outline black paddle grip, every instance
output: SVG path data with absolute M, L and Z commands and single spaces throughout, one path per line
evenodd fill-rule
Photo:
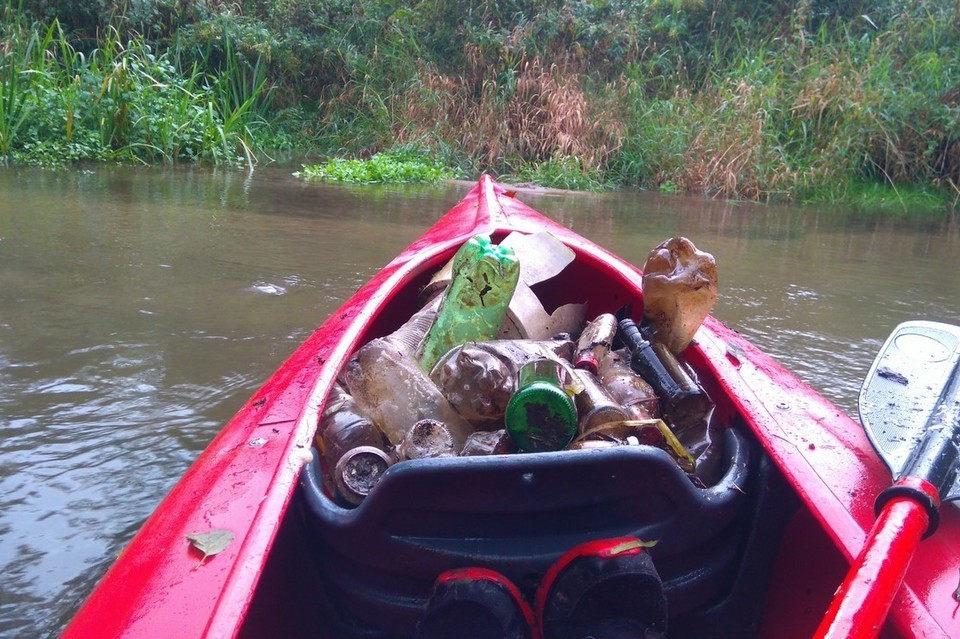
M 922 505 L 928 513 L 929 523 L 924 538 L 928 537 L 934 533 L 939 525 L 940 519 L 939 509 L 940 501 L 948 492 L 956 479 L 958 458 L 960 458 L 960 450 L 954 440 L 953 428 L 937 427 L 926 431 L 919 444 L 912 452 L 896 482 L 879 495 L 875 503 L 875 511 L 877 516 L 889 501 L 897 497 L 907 497 L 913 499 Z M 917 480 L 930 484 L 936 491 L 936 497 L 924 491 Z

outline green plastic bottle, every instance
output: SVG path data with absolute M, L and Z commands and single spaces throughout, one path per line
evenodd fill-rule
M 573 399 L 563 388 L 564 370 L 559 361 L 548 359 L 537 359 L 527 363 L 520 369 L 517 389 L 507 405 L 505 416 L 506 429 L 520 450 L 526 452 L 540 452 L 560 450 L 567 446 L 576 434 L 578 425 L 576 408 Z
M 440 358 L 455 346 L 472 341 L 484 341 L 496 338 L 519 280 L 520 264 L 512 249 L 493 244 L 488 236 L 471 237 L 456 253 L 453 263 L 453 278 L 443 294 L 436 318 L 421 344 L 419 358 L 421 369 L 429 373 Z

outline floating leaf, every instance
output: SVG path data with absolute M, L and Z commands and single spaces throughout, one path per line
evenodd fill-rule
M 613 556 L 640 548 L 651 548 L 657 545 L 659 540 L 646 541 L 638 538 L 632 538 L 630 539 L 626 539 L 622 542 L 613 546 L 609 550 L 610 556 Z
M 219 553 L 226 549 L 232 542 L 234 538 L 234 533 L 228 530 L 221 529 L 208 532 L 199 533 L 193 533 L 186 535 L 186 539 L 198 550 L 204 554 L 195 569 L 200 567 L 204 563 L 206 559 Z

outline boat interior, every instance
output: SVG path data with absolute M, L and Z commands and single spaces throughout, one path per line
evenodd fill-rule
M 847 569 L 847 562 L 800 501 L 720 386 L 696 345 L 685 352 L 684 359 L 716 406 L 700 433 L 697 472 L 688 474 L 663 448 L 641 445 L 585 450 L 413 460 L 393 465 L 359 508 L 337 501 L 319 453 L 306 465 L 242 627 L 240 637 L 262 636 L 397 639 L 411 637 L 437 574 L 452 567 L 481 566 L 501 571 L 530 598 L 545 572 L 558 556 L 580 542 L 629 535 L 657 544 L 648 549 L 663 582 L 669 609 L 668 637 L 698 639 L 710 637 L 810 637 Z M 580 252 L 560 276 L 537 285 L 534 290 L 546 309 L 586 301 L 588 318 L 630 307 L 635 315 L 643 311 L 638 284 L 613 275 L 591 254 Z M 420 294 L 439 265 L 452 255 L 446 254 L 424 264 L 379 311 L 359 341 L 390 334 L 420 307 Z

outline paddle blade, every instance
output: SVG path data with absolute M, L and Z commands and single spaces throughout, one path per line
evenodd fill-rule
M 909 321 L 898 326 L 885 343 L 867 375 L 859 397 L 859 410 L 861 421 L 871 442 L 895 477 L 899 477 L 927 431 L 943 427 L 955 433 L 960 422 L 960 327 L 927 321 Z M 960 499 L 960 478 L 952 483 L 943 499 Z

